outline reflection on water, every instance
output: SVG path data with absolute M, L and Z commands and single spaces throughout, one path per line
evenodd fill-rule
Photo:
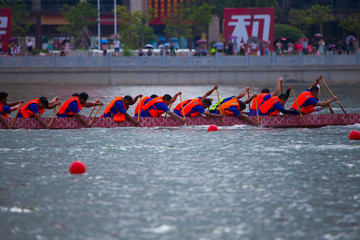
M 358 239 L 360 235 L 360 168 L 360 142 L 347 140 L 350 130 L 360 130 L 360 125 L 349 126 L 326 127 L 318 129 L 265 129 L 246 126 L 219 127 L 219 132 L 207 132 L 207 127 L 94 129 L 60 130 L 55 131 L 41 130 L 0 130 L 1 141 L 0 152 L 0 232 L 3 239 L 204 239 Z M 159 93 L 175 93 L 180 87 L 154 87 L 150 88 L 124 87 L 85 87 L 86 91 L 96 98 L 104 94 L 104 101 L 109 102 L 116 94 Z M 332 90 L 348 97 L 341 101 L 345 109 L 356 112 L 357 95 L 349 88 L 350 95 L 343 93 L 339 87 Z M 87 173 L 83 175 L 69 175 L 69 166 L 75 159 L 86 163 Z M 188 86 L 182 89 L 184 96 L 191 97 L 204 94 L 210 87 Z M 80 87 L 71 88 L 67 86 L 63 89 L 48 87 L 49 96 L 58 95 L 64 98 L 68 92 L 81 91 Z M 243 88 L 220 87 L 221 96 L 234 95 Z M 47 92 L 30 89 L 27 93 L 21 92 L 22 98 L 29 99 L 35 95 L 42 95 Z

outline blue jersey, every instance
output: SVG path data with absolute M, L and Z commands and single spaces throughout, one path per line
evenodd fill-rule
M 151 113 L 150 115 L 149 110 L 154 109 L 154 105 L 156 109 L 165 112 L 169 111 L 169 109 L 165 103 L 159 102 L 161 103 L 156 103 L 152 106 L 150 107 L 146 110 L 142 110 L 140 114 L 141 117 L 151 117 Z M 148 99 L 144 102 L 144 106 L 145 105 L 154 98 L 150 98 Z
M 7 113 L 8 115 L 10 112 L 10 107 L 6 105 L 5 104 L 2 108 L 1 112 L 0 110 L 0 115 L 3 115 Z
M 191 114 L 198 113 L 202 114 L 203 112 L 204 114 L 205 110 L 201 105 L 197 105 L 195 106 L 190 110 L 186 116 L 191 116 Z M 183 116 L 181 112 L 178 110 L 174 110 L 174 113 L 177 114 L 177 115 L 182 117 Z M 185 107 L 188 103 L 192 102 L 190 101 L 184 105 L 182 106 Z M 203 99 L 200 97 L 196 97 L 199 98 L 201 100 Z
M 116 101 L 114 105 L 107 114 L 104 114 L 103 117 L 112 117 L 118 114 L 119 112 L 123 114 L 123 113 L 127 112 L 126 111 L 125 107 L 122 101 L 118 100 L 119 101 Z

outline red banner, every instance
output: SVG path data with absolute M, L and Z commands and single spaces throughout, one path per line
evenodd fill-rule
M 224 36 L 226 40 L 231 36 L 237 36 L 236 41 L 239 47 L 242 40 L 244 40 L 245 45 L 250 37 L 256 37 L 270 44 L 269 46 L 271 50 L 273 50 L 274 32 L 274 8 L 238 8 L 236 9 L 224 9 Z
M 7 53 L 9 41 L 12 36 L 11 13 L 11 9 L 9 8 L 0 8 L 0 37 L 1 41 L 0 45 L 2 46 L 2 53 L 0 53 L 1 54 Z

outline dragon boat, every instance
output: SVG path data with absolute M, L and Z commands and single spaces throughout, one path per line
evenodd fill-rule
M 331 125 L 351 125 L 360 123 L 360 113 L 350 113 L 346 114 L 319 114 L 303 115 L 303 117 L 296 115 L 264 116 L 259 117 L 261 127 L 282 128 L 316 128 Z M 246 125 L 250 125 L 243 120 L 233 116 L 225 116 L 224 118 L 208 117 L 186 117 L 186 126 L 201 126 L 212 125 L 223 126 Z M 169 117 L 144 117 L 140 119 L 140 127 L 146 127 L 150 128 L 155 127 L 177 127 L 184 126 L 184 123 L 177 119 Z M 50 129 L 72 129 L 85 128 L 83 124 L 76 118 L 54 118 Z M 111 117 L 96 117 L 92 123 L 92 127 L 101 128 L 131 127 L 135 127 L 133 123 L 127 121 L 119 123 L 115 123 Z M 44 127 L 34 118 L 16 118 L 12 129 L 41 129 Z M 48 124 L 51 122 L 51 118 L 43 118 L 44 122 Z M 92 118 L 86 116 L 84 121 L 91 122 Z M 255 116 L 248 117 L 255 122 L 257 121 L 257 117 Z M 7 119 L 10 126 L 13 120 L 13 118 Z M 0 128 L 4 129 L 7 127 L 0 123 Z

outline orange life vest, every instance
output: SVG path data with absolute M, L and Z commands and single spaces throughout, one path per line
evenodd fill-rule
M 229 109 L 231 106 L 235 106 L 240 112 L 240 108 L 239 101 L 237 98 L 233 98 L 235 99 L 232 99 L 220 105 L 217 109 L 217 111 L 221 112 L 220 111 L 220 107 L 221 109 L 223 114 L 228 115 L 226 116 L 231 116 L 235 114 Z
M 126 106 L 123 101 L 123 97 L 119 96 L 118 96 L 105 108 L 104 113 L 103 115 L 108 114 L 110 111 L 113 106 L 114 108 L 114 106 L 117 101 L 121 101 L 124 106 L 125 109 L 128 110 L 129 106 Z M 123 122 L 125 121 L 125 117 L 123 113 L 121 113 L 118 109 L 118 113 L 115 115 L 114 116 L 114 122 Z
M 68 115 L 72 115 L 71 116 L 75 115 L 72 111 L 68 112 L 66 112 L 66 109 L 70 106 L 68 105 L 74 101 L 76 101 L 78 106 L 79 112 L 81 107 L 80 100 L 79 101 L 78 97 L 75 96 L 68 99 L 68 100 L 63 103 L 58 112 L 59 115 L 64 114 L 64 113 Z
M 185 116 L 189 115 L 192 116 L 196 116 L 200 114 L 201 113 L 197 112 L 190 113 L 192 109 L 196 106 L 202 106 L 202 99 L 198 98 L 194 98 L 196 99 L 191 99 L 183 108 L 180 112 L 183 114 L 183 111 Z
M 140 114 L 139 113 L 139 104 L 140 106 L 140 113 L 142 108 L 143 107 L 146 100 L 150 98 L 149 96 L 146 96 L 140 100 L 137 104 L 135 108 L 134 115 Z
M 182 107 L 183 106 L 184 106 L 192 100 L 193 99 L 189 99 L 184 101 L 183 100 L 182 104 L 180 103 L 174 108 L 174 112 L 175 110 L 180 111 Z
M 309 92 L 311 91 L 305 91 L 301 93 L 294 102 L 291 107 L 292 109 L 296 109 L 298 108 L 296 102 L 296 100 L 298 104 L 301 109 L 301 112 L 305 114 L 309 114 L 313 112 L 315 108 L 315 105 L 311 105 L 304 107 L 302 107 L 306 100 L 310 98 L 316 98 Z
M 258 107 L 263 103 L 263 100 L 265 96 L 269 95 L 269 93 L 262 93 L 258 95 L 257 95 L 256 99 Z M 250 110 L 256 110 L 256 104 L 254 99 L 253 102 L 250 108 Z
M 280 99 L 276 96 L 274 97 L 272 97 L 266 101 L 262 103 L 259 107 L 259 111 L 263 114 L 275 115 L 279 115 L 281 113 L 277 110 L 273 112 L 269 113 L 267 112 L 272 108 L 275 103 L 280 102 Z
M 34 99 L 30 101 L 26 104 L 20 109 L 20 112 L 24 119 L 25 118 L 29 118 L 34 117 L 34 113 L 31 111 L 27 109 L 30 104 L 35 104 L 33 103 L 37 104 L 37 105 L 39 112 L 40 115 L 44 113 L 45 111 L 45 109 L 40 109 L 39 106 L 39 99 Z
M 8 113 L 6 113 L 4 112 L 1 116 L 4 118 L 9 118 L 9 117 Z M 0 112 L 1 112 L 3 107 L 5 104 L 6 103 L 2 103 L 1 105 L 0 103 Z
M 155 104 L 158 103 L 162 103 L 166 104 L 163 100 L 163 98 L 161 97 L 157 97 L 152 99 L 143 106 L 142 110 L 146 111 L 147 109 L 152 117 L 157 117 L 164 113 L 162 110 L 158 110 L 155 108 Z M 151 107 L 153 107 L 153 109 L 148 109 Z

